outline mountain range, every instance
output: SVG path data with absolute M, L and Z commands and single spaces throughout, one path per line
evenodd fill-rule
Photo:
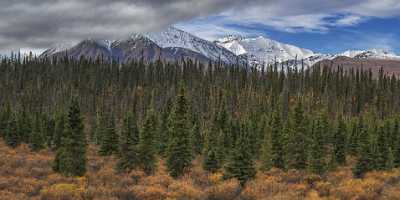
M 379 49 L 363 50 L 350 50 L 336 54 L 323 54 L 314 52 L 308 49 L 302 48 L 292 45 L 283 43 L 261 36 L 248 38 L 240 36 L 229 36 L 213 41 L 206 40 L 174 27 L 170 27 L 162 31 L 140 34 L 134 34 L 129 38 L 115 41 L 87 39 L 75 45 L 69 44 L 58 44 L 54 47 L 46 50 L 40 57 L 56 57 L 68 55 L 73 58 L 87 57 L 94 59 L 101 56 L 106 60 L 117 60 L 125 63 L 134 60 L 142 59 L 146 62 L 153 62 L 159 59 L 171 62 L 179 61 L 183 59 L 190 59 L 205 63 L 212 61 L 220 61 L 227 64 L 246 63 L 253 65 L 261 65 L 279 63 L 287 63 L 292 66 L 301 63 L 308 67 L 318 63 L 328 65 L 340 65 L 345 64 L 353 66 L 394 67 L 400 67 L 400 57 L 394 53 L 389 51 Z M 343 62 L 343 58 L 346 58 L 346 62 Z

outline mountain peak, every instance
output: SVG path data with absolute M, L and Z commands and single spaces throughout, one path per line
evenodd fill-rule
M 301 48 L 291 45 L 283 43 L 267 38 L 263 36 L 254 37 L 235 39 L 232 37 L 226 37 L 216 41 L 217 43 L 223 47 L 228 49 L 237 55 L 246 55 L 248 58 L 251 64 L 271 63 L 278 62 L 283 62 L 289 60 L 306 58 L 315 54 L 310 50 Z
M 154 42 L 162 48 L 166 48 L 177 47 L 186 49 L 202 54 L 208 58 L 215 61 L 221 60 L 223 62 L 227 63 L 232 64 L 237 62 L 237 58 L 235 54 L 228 50 L 214 43 L 204 39 L 202 39 L 196 36 L 172 26 L 163 31 L 159 32 L 146 33 L 146 37 Z

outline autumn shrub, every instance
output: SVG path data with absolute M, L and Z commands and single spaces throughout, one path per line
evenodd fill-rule
M 168 191 L 168 199 L 183 200 L 202 200 L 205 194 L 204 193 L 201 189 L 201 188 L 195 186 L 188 178 L 184 180 L 175 181 L 169 186 Z
M 138 199 L 143 200 L 163 200 L 167 198 L 167 196 L 168 192 L 166 188 L 160 187 L 158 185 L 154 186 L 149 185 L 151 186 L 137 185 L 139 186 L 133 186 L 132 190 Z
M 355 179 L 352 174 L 351 166 L 340 167 L 322 176 L 313 175 L 304 171 L 291 170 L 285 171 L 274 168 L 268 171 L 257 173 L 255 178 L 242 187 L 236 179 L 224 180 L 221 172 L 210 173 L 203 170 L 200 162 L 197 158 L 193 163 L 193 168 L 186 174 L 178 179 L 174 179 L 168 174 L 163 160 L 159 160 L 155 173 L 149 176 L 140 170 L 134 170 L 128 173 L 117 173 L 115 169 L 116 157 L 102 157 L 97 154 L 97 148 L 91 145 L 88 146 L 88 171 L 84 177 L 65 177 L 53 172 L 51 166 L 54 155 L 50 150 L 44 150 L 33 154 L 26 145 L 21 145 L 15 149 L 10 149 L 0 141 L 0 200 L 78 200 L 82 199 L 89 200 L 298 200 L 309 199 L 314 200 L 318 199 L 329 200 L 367 200 L 371 199 L 394 200 L 400 199 L 400 169 L 395 169 L 390 171 L 372 172 L 366 174 L 364 179 Z
M 207 200 L 231 200 L 236 198 L 239 194 L 241 190 L 240 184 L 239 181 L 235 180 L 236 179 L 232 179 L 230 180 L 224 181 L 216 185 L 212 186 L 206 190 L 206 196 Z
M 349 199 L 375 199 L 379 197 L 379 192 L 384 184 L 382 181 L 372 178 L 366 178 L 364 179 L 351 179 L 344 182 L 337 187 L 334 191 L 334 192 L 338 198 L 346 200 Z
M 51 188 L 46 188 L 41 191 L 41 199 L 44 200 L 81 200 L 85 199 L 85 188 L 80 187 L 79 185 L 71 184 L 56 184 L 56 185 L 49 187 Z

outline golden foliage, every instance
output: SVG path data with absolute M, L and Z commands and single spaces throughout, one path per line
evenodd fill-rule
M 44 200 L 81 200 L 85 199 L 84 197 L 85 189 L 78 185 L 72 184 L 57 184 L 47 189 L 43 189 L 41 192 L 41 199 Z
M 264 173 L 259 172 L 255 178 L 242 188 L 237 180 L 224 180 L 222 173 L 208 173 L 201 168 L 201 159 L 197 158 L 193 163 L 193 167 L 185 176 L 176 180 L 170 177 L 166 171 L 164 161 L 160 160 L 155 173 L 147 177 L 143 171 L 135 170 L 128 174 L 119 174 L 114 170 L 116 161 L 115 157 L 98 157 L 96 147 L 88 146 L 88 173 L 83 177 L 68 178 L 55 173 L 51 170 L 51 164 L 55 154 L 47 150 L 33 154 L 25 144 L 15 149 L 10 149 L 0 141 L 0 200 L 78 200 L 82 199 L 89 200 L 216 200 L 299 200 L 305 199 L 316 200 L 367 200 L 372 199 L 395 200 L 400 199 L 400 169 L 383 172 L 373 172 L 366 174 L 365 179 L 354 179 L 351 170 L 351 166 L 341 167 L 323 177 L 313 175 L 303 171 L 291 170 L 287 172 L 277 169 L 272 169 Z

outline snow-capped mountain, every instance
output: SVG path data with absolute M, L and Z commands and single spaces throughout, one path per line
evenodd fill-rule
M 49 56 L 53 54 L 55 54 L 59 52 L 65 51 L 71 48 L 77 44 L 71 43 L 67 43 L 63 42 L 65 43 L 60 43 L 56 44 L 53 46 L 49 48 L 42 53 L 42 56 Z
M 260 64 L 262 63 L 269 64 L 277 62 L 282 62 L 296 59 L 301 60 L 310 57 L 316 54 L 310 50 L 297 47 L 293 45 L 281 43 L 277 41 L 266 38 L 262 36 L 253 38 L 245 38 L 238 36 L 230 36 L 217 40 L 215 43 L 231 51 L 237 55 L 243 56 L 243 55 L 247 56 L 250 63 L 256 63 Z
M 222 60 L 221 61 L 229 64 L 233 64 L 237 62 L 238 57 L 233 53 L 229 50 L 214 43 L 204 39 L 202 39 L 187 32 L 181 30 L 174 27 L 170 27 L 165 30 L 160 32 L 154 32 L 145 34 L 146 38 L 147 37 L 158 45 L 163 48 L 179 47 L 180 48 L 188 49 L 201 54 L 214 61 Z
M 179 60 L 183 58 L 197 60 L 203 63 L 207 63 L 210 61 L 221 61 L 228 64 L 233 64 L 239 61 L 244 62 L 238 56 L 226 49 L 212 42 L 205 40 L 173 27 L 170 27 L 165 30 L 160 32 L 144 33 L 146 34 L 133 33 L 130 38 L 126 39 L 113 41 L 107 40 L 86 40 L 75 45 L 67 44 L 58 44 L 42 53 L 41 57 L 48 57 L 54 55 L 61 56 L 67 53 L 72 57 L 78 57 L 83 56 L 93 58 L 103 54 L 103 58 L 111 58 L 119 60 L 123 62 L 127 62 L 136 58 L 137 59 L 142 56 L 141 51 L 145 52 L 147 57 L 148 61 L 153 61 L 159 58 L 170 61 Z
M 189 59 L 198 61 L 205 64 L 209 62 L 208 58 L 201 54 L 190 50 L 177 47 L 171 48 L 162 48 L 146 37 L 139 34 L 135 34 L 130 39 L 114 41 L 100 40 L 93 40 L 91 39 L 85 40 L 69 48 L 51 48 L 45 51 L 40 57 L 63 57 L 67 56 L 74 59 L 79 59 L 82 57 L 89 58 L 93 60 L 100 58 L 104 61 L 108 61 L 115 60 L 124 63 L 128 63 L 135 60 L 143 59 L 144 62 L 154 62 L 159 59 L 170 62 L 174 62 Z
M 311 66 L 323 60 L 332 60 L 340 56 L 343 56 L 356 59 L 375 59 L 396 60 L 400 60 L 400 57 L 392 52 L 380 49 L 362 50 L 350 50 L 336 54 L 326 54 L 316 53 L 310 50 L 302 48 L 292 45 L 283 43 L 263 37 L 263 36 L 252 38 L 247 38 L 239 36 L 228 36 L 215 41 L 215 43 L 229 50 L 233 53 L 239 56 L 246 56 L 251 64 L 269 64 L 277 62 L 280 63 L 287 62 L 291 66 L 298 65 L 302 63 L 306 66 Z
M 362 59 L 375 59 L 396 60 L 400 60 L 400 56 L 399 56 L 392 52 L 386 50 L 380 49 L 372 49 L 368 50 L 349 50 L 337 55 L 353 58 Z
M 234 64 L 238 62 L 242 64 L 247 61 L 251 64 L 260 64 L 286 63 L 290 66 L 296 66 L 303 64 L 308 67 L 325 60 L 333 60 L 339 57 L 347 57 L 356 60 L 395 60 L 400 61 L 400 57 L 392 52 L 378 49 L 364 50 L 351 50 L 336 54 L 323 54 L 289 44 L 282 43 L 262 36 L 251 38 L 247 38 L 239 36 L 231 36 L 225 37 L 213 42 L 202 39 L 191 34 L 173 27 L 169 27 L 163 31 L 141 34 L 136 33 L 132 34 L 130 38 L 115 41 L 105 40 L 86 40 L 74 45 L 70 43 L 62 43 L 46 50 L 41 56 L 44 57 L 68 55 L 73 58 L 88 57 L 94 59 L 100 56 L 104 59 L 113 59 L 122 62 L 127 62 L 143 58 L 146 61 L 151 62 L 160 59 L 173 62 L 182 60 L 182 58 L 196 60 L 206 64 L 210 61 L 221 61 L 228 64 Z

